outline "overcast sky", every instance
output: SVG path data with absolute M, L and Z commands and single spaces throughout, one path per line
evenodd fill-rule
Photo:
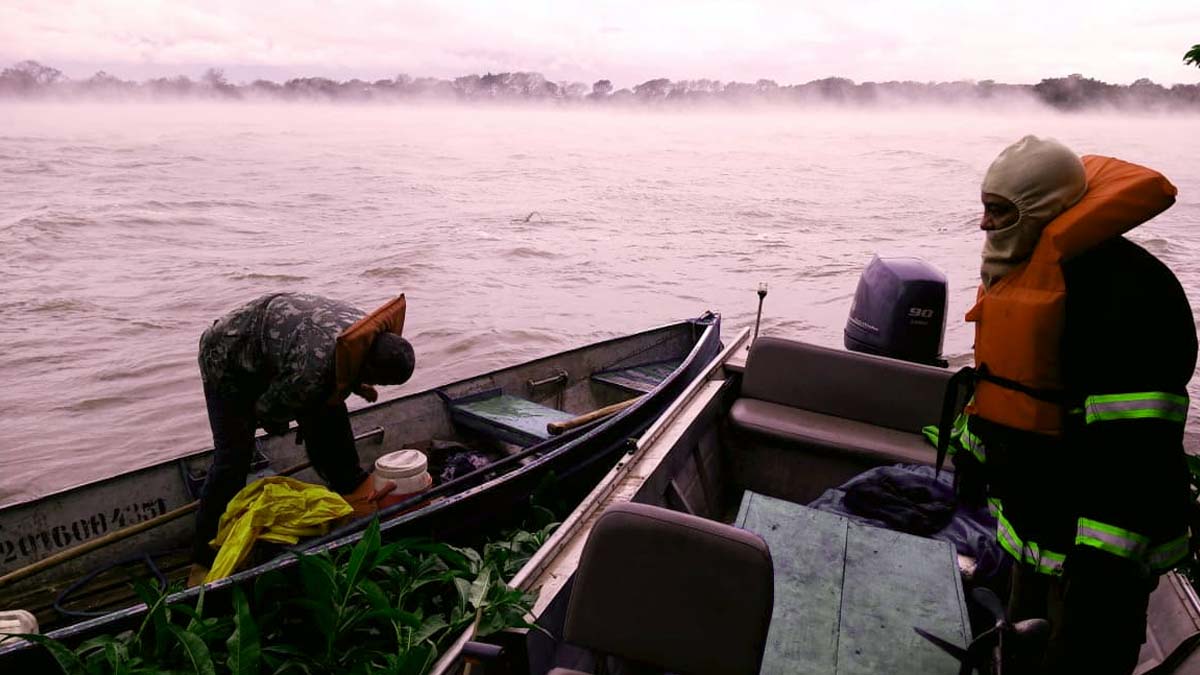
M 1164 84 L 1200 82 L 1200 69 L 1183 65 L 1182 54 L 1200 40 L 1200 3 L 1193 0 L 907 1 L 855 0 L 396 0 L 249 2 L 245 0 L 0 0 L 0 65 L 31 58 L 60 68 L 73 77 L 85 77 L 100 69 L 131 79 L 174 74 L 196 75 L 208 67 L 222 67 L 233 82 L 263 77 L 279 80 L 306 75 L 376 79 L 403 73 L 441 77 L 518 70 L 537 71 L 556 81 L 610 79 L 618 86 L 629 86 L 655 77 L 752 81 L 764 77 L 786 85 L 834 75 L 859 81 L 988 79 L 1022 84 L 1077 72 L 1117 84 L 1147 77 Z

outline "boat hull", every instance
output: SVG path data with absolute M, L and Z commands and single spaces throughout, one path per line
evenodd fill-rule
M 415 534 L 462 541 L 512 519 L 514 507 L 528 503 L 530 493 L 552 475 L 561 494 L 576 499 L 583 496 L 680 392 L 720 350 L 719 318 L 709 317 L 607 341 L 358 410 L 351 417 L 364 463 L 386 452 L 451 434 L 454 428 L 446 401 L 488 390 L 525 391 L 551 374 L 566 372 L 576 385 L 547 397 L 567 411 L 606 403 L 588 382 L 590 374 L 627 364 L 683 359 L 680 366 L 640 400 L 615 415 L 535 445 L 418 498 L 392 507 L 394 512 L 419 507 L 385 522 L 382 531 L 386 540 Z M 25 540 L 27 553 L 0 569 L 8 570 L 70 546 L 64 531 L 85 541 L 103 527 L 91 527 L 91 521 L 110 521 L 112 512 L 119 510 L 127 527 L 192 501 L 185 474 L 207 463 L 210 450 L 174 461 L 0 511 L 0 533 L 20 551 L 20 542 Z M 27 588 L 57 588 L 92 569 L 147 550 L 189 545 L 193 518 L 185 517 L 56 568 L 52 579 L 35 576 L 21 583 Z M 52 631 L 51 635 L 69 643 L 100 633 L 118 630 L 136 620 L 144 608 L 134 607 Z M 304 461 L 303 448 L 289 435 L 260 438 L 260 449 L 270 462 L 260 474 Z M 207 587 L 205 602 L 219 606 L 228 590 L 265 572 L 290 566 L 294 557 L 285 556 Z M 36 658 L 40 651 L 0 646 L 0 664 L 7 668 L 15 659 Z M 337 548 L 356 541 L 360 533 L 346 532 L 319 542 L 317 549 Z M 194 588 L 172 599 L 186 603 Z M 18 585 L 1 591 L 11 598 Z M 31 543 L 51 544 L 31 551 Z M 421 506 L 431 496 L 442 498 Z M 317 480 L 310 473 L 299 477 Z

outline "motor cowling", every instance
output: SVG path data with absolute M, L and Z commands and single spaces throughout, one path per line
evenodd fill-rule
M 850 350 L 943 367 L 948 363 L 941 357 L 946 321 L 947 282 L 944 274 L 921 259 L 908 257 L 882 258 L 875 255 L 860 276 L 844 334 L 845 347 Z

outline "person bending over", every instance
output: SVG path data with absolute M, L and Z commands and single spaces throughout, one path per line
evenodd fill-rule
M 352 393 L 374 402 L 378 396 L 372 385 L 398 385 L 410 379 L 416 362 L 411 344 L 401 336 L 405 309 L 404 295 L 368 315 L 351 305 L 319 296 L 295 293 L 263 295 L 217 320 L 200 337 L 198 358 L 214 445 L 213 460 L 202 489 L 197 516 L 189 586 L 202 580 L 216 555 L 209 545 L 217 532 L 219 520 L 230 500 L 245 486 L 255 448 L 255 430 L 260 427 L 273 435 L 285 433 L 294 419 L 313 467 L 333 491 L 343 495 L 354 509 L 355 516 L 369 515 L 378 509 L 378 501 L 386 491 L 375 491 L 368 473 L 360 466 L 345 400 Z

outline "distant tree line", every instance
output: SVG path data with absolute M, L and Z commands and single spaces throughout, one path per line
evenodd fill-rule
M 184 76 L 154 78 L 141 82 L 126 81 L 101 71 L 86 79 L 68 79 L 57 69 L 27 60 L 0 71 L 0 98 L 51 99 L 86 98 L 104 100 L 137 99 L 339 101 L 543 102 L 553 104 L 655 105 L 694 104 L 741 105 L 758 103 L 789 104 L 1001 103 L 1012 100 L 1032 99 L 1065 111 L 1110 108 L 1129 110 L 1200 110 L 1200 84 L 1164 86 L 1143 78 L 1129 85 L 1115 85 L 1079 75 L 1045 79 L 1034 85 L 1003 84 L 991 80 L 944 82 L 889 81 L 856 83 L 846 78 L 832 77 L 785 86 L 764 78 L 753 82 L 722 82 L 708 79 L 686 80 L 652 79 L 630 88 L 615 89 L 610 80 L 600 80 L 589 86 L 581 82 L 552 81 L 535 72 L 514 72 L 467 75 L 448 80 L 428 77 L 414 78 L 402 73 L 391 79 L 338 81 L 320 77 L 296 78 L 280 83 L 262 79 L 240 84 L 230 83 L 220 69 L 209 69 L 197 81 Z

